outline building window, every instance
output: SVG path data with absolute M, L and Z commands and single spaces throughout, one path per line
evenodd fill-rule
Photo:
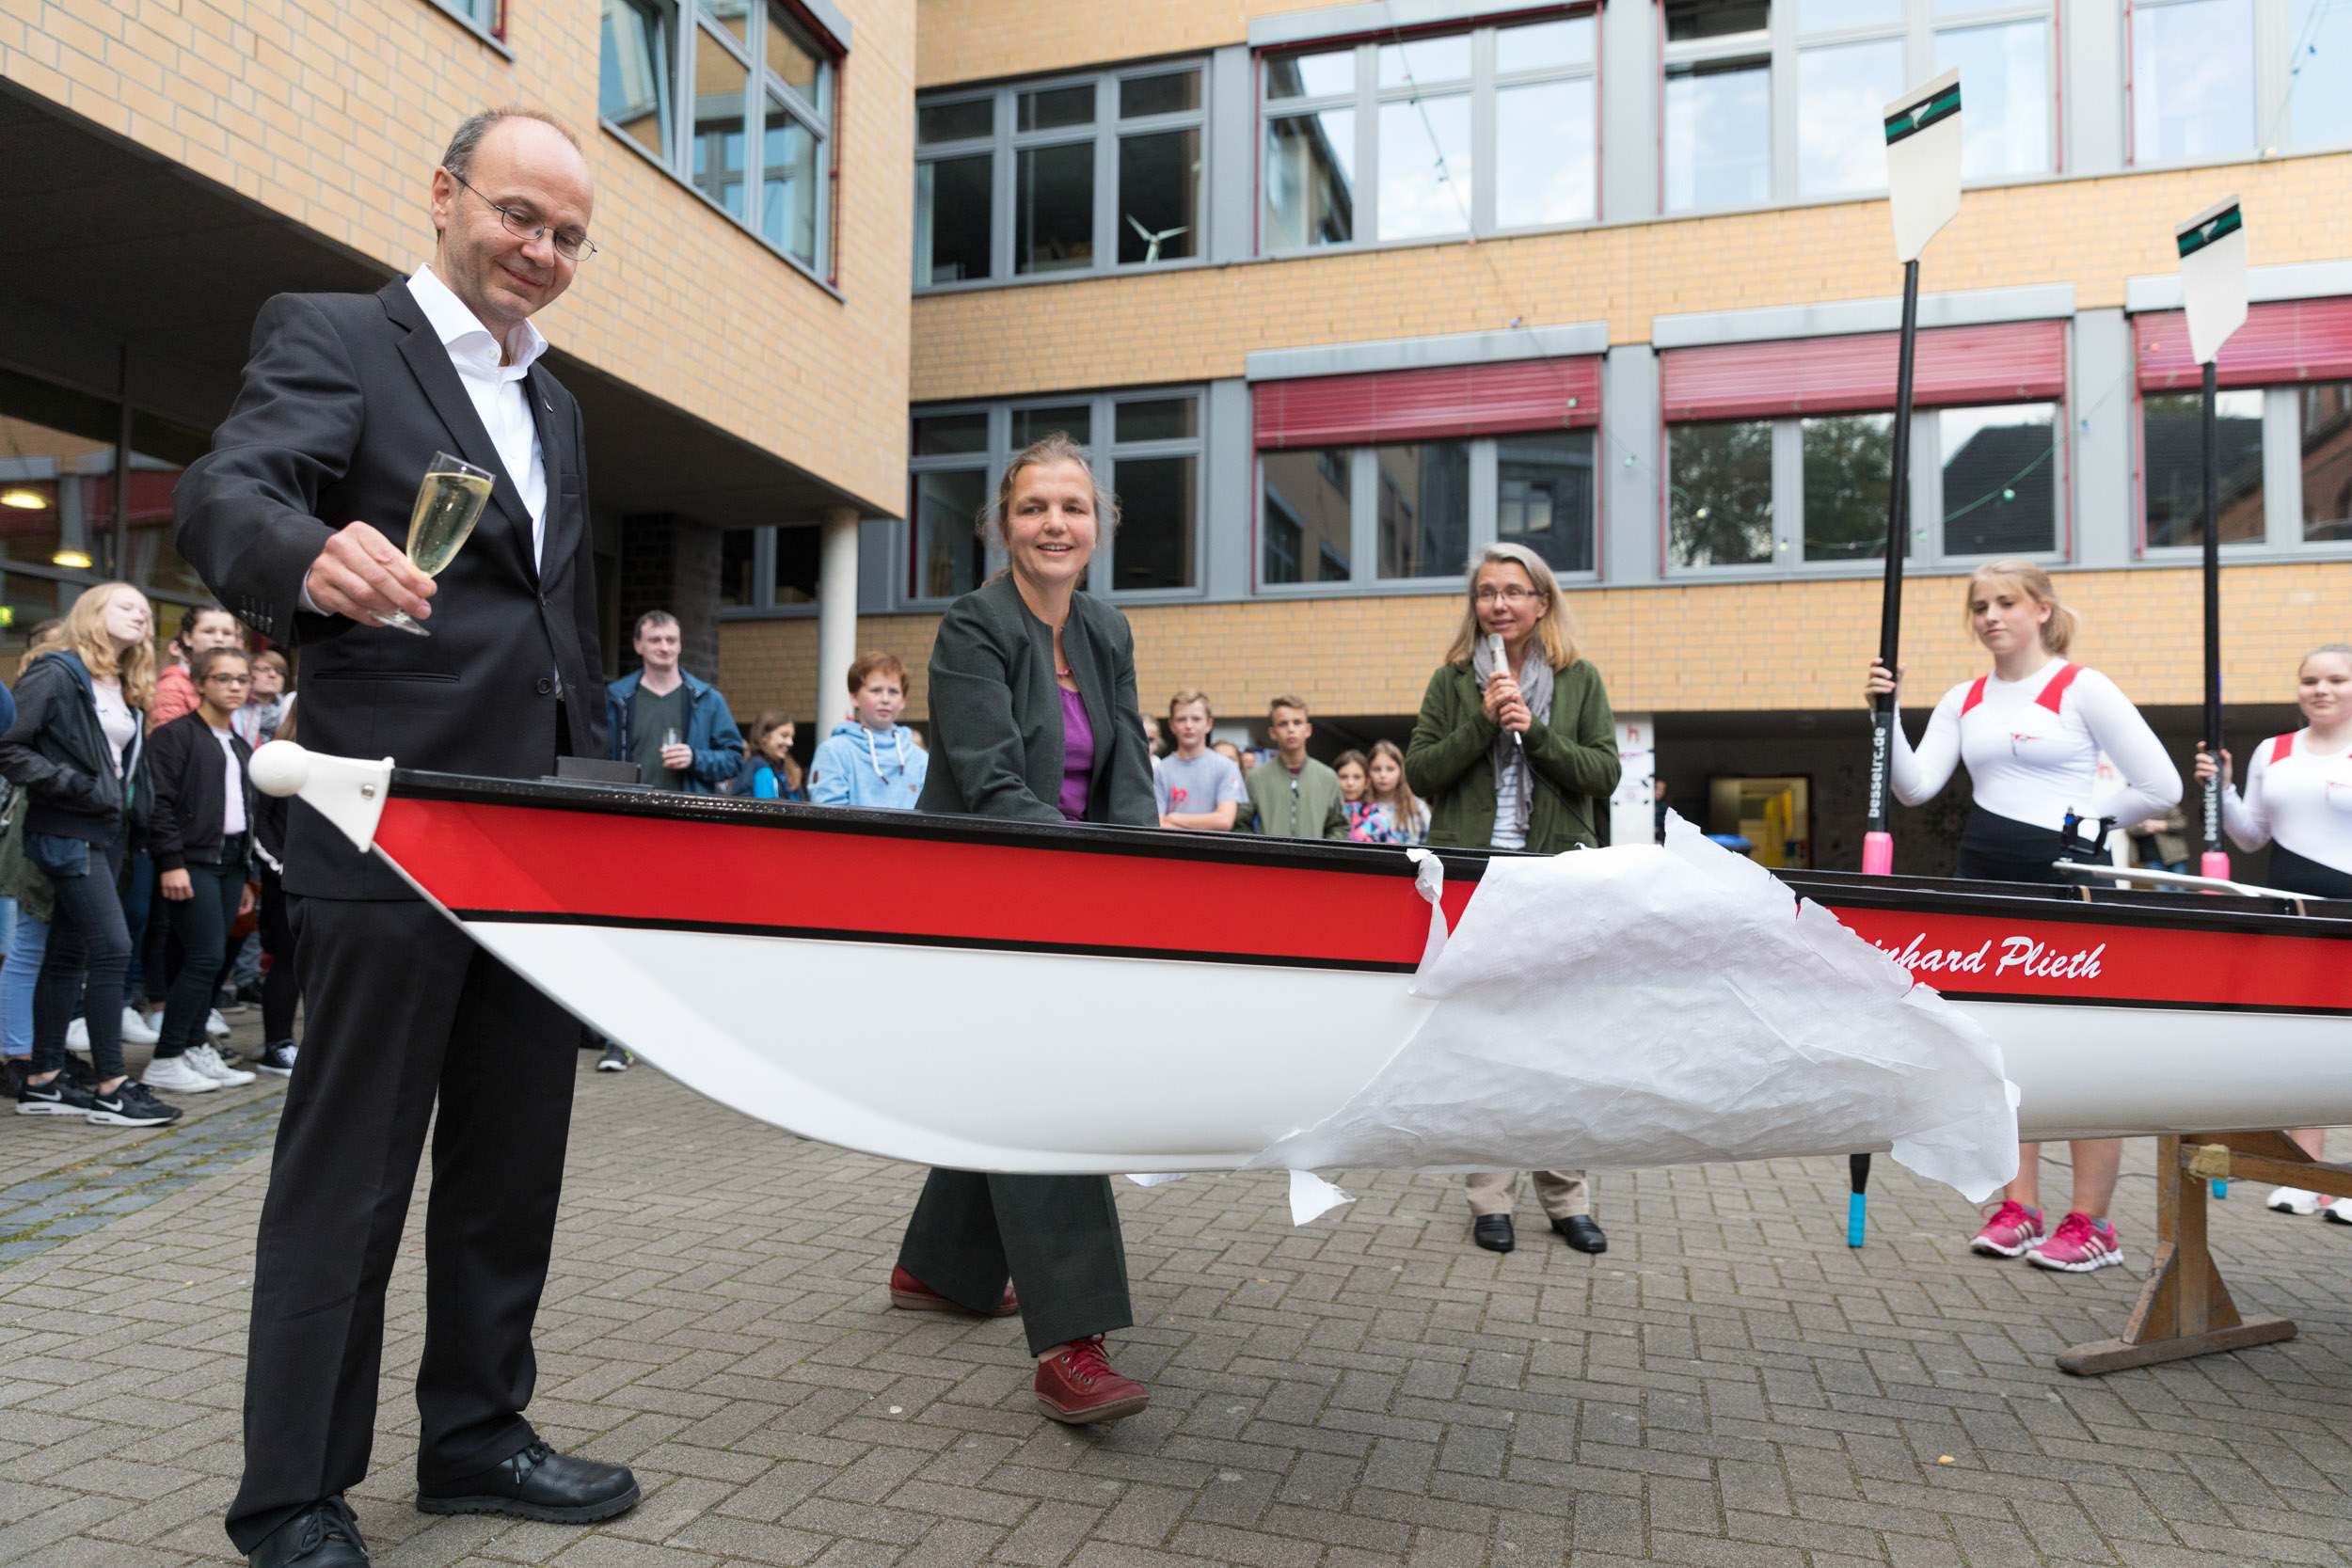
M 504 0 L 432 0 L 435 4 L 485 37 L 502 41 L 505 34 Z
M 834 54 L 779 0 L 602 0 L 599 114 L 606 126 L 666 166 L 776 249 L 820 277 L 830 268 L 827 228 L 836 64 Z M 673 112 L 677 103 L 691 105 L 691 115 Z
M 2291 139 L 2296 147 L 2352 141 L 2352 94 L 2343 90 L 2352 72 L 2352 8 L 2338 0 L 2293 0 L 2289 15 L 2289 32 L 2293 52 L 2286 81 Z
M 2203 541 L 2202 392 L 2149 393 L 2142 398 L 2142 465 L 2147 544 L 2151 548 L 2201 546 Z M 2259 543 L 2265 538 L 2264 492 L 2264 393 L 2258 389 L 2237 389 L 2217 393 L 2217 514 L 2222 543 Z
M 1957 66 L 1967 83 L 1963 177 L 1988 181 L 2050 171 L 2055 162 L 2054 32 L 2049 3 L 2005 4 L 1998 0 L 1665 0 L 1662 200 L 1671 212 L 1883 189 L 1883 106 L 1909 85 Z
M 2352 381 L 2300 387 L 2296 395 L 2302 495 L 2302 537 L 2305 542 L 2352 542 Z
M 1265 55 L 1261 71 L 1263 132 L 1260 250 L 1272 253 L 1346 244 L 1493 233 L 1591 221 L 1597 211 L 1596 23 L 1590 8 L 1503 26 Z
M 1197 588 L 1203 503 L 1201 400 L 1197 391 L 1065 397 L 920 413 L 914 419 L 908 569 L 902 592 L 913 602 L 953 598 L 978 586 L 997 563 L 980 531 L 980 518 L 1010 457 L 1046 435 L 1064 433 L 1085 449 L 1101 481 L 1119 499 L 1121 521 L 1098 546 L 1088 585 L 1092 592 L 1123 594 Z
M 1596 571 L 1594 430 L 1585 428 L 1527 435 L 1260 451 L 1260 583 L 1264 586 L 1458 579 L 1474 549 L 1494 539 L 1531 546 L 1563 577 L 1592 577 Z
M 2254 62 L 2255 0 L 2136 0 L 2132 8 L 2131 50 L 2134 161 L 2143 163 L 2222 156 L 2249 150 L 2256 145 Z
M 1801 418 L 1694 421 L 1669 426 L 1668 562 L 1681 571 L 1883 561 L 1895 416 L 1881 409 Z M 1915 454 L 1907 559 L 1931 564 L 1998 556 L 2053 557 L 2060 548 L 2063 483 L 2059 404 L 2035 403 L 1937 408 L 1915 413 L 1912 439 Z
M 993 279 L 1149 267 L 1196 260 L 1205 252 L 1205 71 L 1196 63 L 998 89 L 982 95 L 923 101 L 917 107 L 916 287 L 922 288 Z

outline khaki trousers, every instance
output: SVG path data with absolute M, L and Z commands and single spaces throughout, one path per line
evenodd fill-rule
M 1536 1193 L 1547 1218 L 1556 1219 L 1590 1214 L 1590 1185 L 1582 1170 L 1537 1170 L 1532 1173 Z M 1516 1204 L 1519 1173 L 1515 1171 L 1474 1173 L 1464 1178 L 1470 1205 L 1474 1217 L 1510 1213 Z

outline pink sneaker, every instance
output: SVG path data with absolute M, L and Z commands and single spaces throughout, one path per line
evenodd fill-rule
M 1971 1248 L 1978 1253 L 2014 1259 L 2044 1236 L 2042 1212 L 2012 1200 L 2005 1200 L 1971 1241 Z
M 2126 1261 L 2108 1220 L 2093 1220 L 2078 1212 L 2069 1212 L 2052 1238 L 2026 1253 L 2027 1263 L 2039 1267 L 2068 1272 L 2090 1272 Z

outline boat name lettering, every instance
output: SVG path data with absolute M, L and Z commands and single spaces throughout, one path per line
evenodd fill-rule
M 1974 951 L 1928 945 L 1925 932 L 1914 936 L 1906 946 L 1883 942 L 1875 944 L 1914 974 L 1984 974 L 1989 966 L 1995 976 L 2012 973 L 2031 978 L 2089 978 L 2098 976 L 2106 944 L 2064 954 L 2033 938 L 2021 935 L 1988 940 Z

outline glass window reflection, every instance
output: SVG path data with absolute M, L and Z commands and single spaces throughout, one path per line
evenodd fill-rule
M 769 94 L 762 160 L 762 190 L 761 232 L 772 245 L 814 267 L 817 257 L 817 223 L 819 199 L 817 140 L 776 97 Z
M 1670 72 L 1665 81 L 1666 206 L 1676 210 L 1759 203 L 1771 198 L 1770 66 L 1763 60 L 1713 63 Z
M 2147 545 L 2153 547 L 2203 545 L 2202 393 L 2191 392 L 2144 394 L 2142 398 L 2142 473 Z M 2265 533 L 2263 475 L 2264 394 L 2260 389 L 2224 390 L 2216 395 L 2219 538 L 2223 544 L 2259 542 Z
M 992 275 L 993 155 L 983 153 L 967 157 L 922 162 L 917 166 L 917 250 L 923 281 L 937 284 L 985 278 Z
M 1150 263 L 1196 256 L 1200 225 L 1200 129 L 1187 129 L 1123 137 L 1119 150 L 1118 259 L 1121 264 Z
M 1353 92 L 1356 86 L 1356 52 L 1352 48 L 1272 57 L 1265 65 L 1268 99 L 1317 98 Z
M 1582 430 L 1501 437 L 1497 442 L 1497 538 L 1531 547 L 1558 573 L 1583 573 L 1595 570 L 1594 530 L 1594 432 Z
M 657 159 L 670 160 L 672 152 L 671 88 L 672 32 L 675 11 L 661 0 L 602 0 L 599 94 L 599 117 Z
M 1346 449 L 1269 451 L 1261 454 L 1263 480 L 1261 578 L 1266 583 L 1344 582 L 1351 577 L 1352 533 L 1352 451 Z
M 2136 6 L 2132 13 L 2132 93 L 2135 162 L 2142 163 L 2217 156 L 2243 151 L 2254 146 L 2252 0 L 2176 0 L 2169 4 Z
M 1936 412 L 1943 490 L 1943 552 L 1947 556 L 2011 556 L 2051 552 L 2057 547 L 2058 480 L 2056 404 L 2038 403 L 1999 406 L 1945 409 Z
M 1090 267 L 1094 255 L 1094 143 L 1083 142 L 1020 150 L 1016 154 L 1015 227 L 1015 271 L 1024 275 Z
M 2293 143 L 2301 146 L 2352 140 L 2352 5 L 2343 0 L 2294 0 L 2289 12 L 2290 61 L 2288 67 L 2290 128 Z
M 746 92 L 750 71 L 709 30 L 697 28 L 694 62 L 694 115 L 691 182 L 707 197 L 739 220 L 745 214 Z
M 1470 99 L 1466 93 L 1381 103 L 1378 120 L 1379 144 L 1378 237 L 1390 240 L 1464 232 L 1471 227 L 1471 175 Z
M 1191 455 L 1117 459 L 1111 479 L 1120 501 L 1120 522 L 1111 543 L 1113 587 L 1120 590 L 1187 588 L 1193 586 L 1199 458 Z
M 1272 119 L 1267 121 L 1264 178 L 1264 246 L 1271 251 L 1345 243 L 1354 237 L 1353 204 L 1354 197 L 1355 112 L 1345 108 Z
M 1496 224 L 1502 229 L 1591 220 L 1596 214 L 1596 127 L 1595 85 L 1591 76 L 1502 88 L 1496 93 Z
M 1804 558 L 1807 562 L 1883 559 L 1892 460 L 1894 415 L 1863 413 L 1802 420 Z
M 1418 87 L 1457 82 L 1469 78 L 1471 69 L 1470 39 L 1466 33 L 1381 44 L 1376 53 L 1376 83 L 1382 88 Z
M 1936 71 L 1958 68 L 1966 86 L 1962 173 L 1968 180 L 2045 172 L 2050 168 L 2051 108 L 2047 23 L 2037 20 L 1980 27 L 1945 30 L 1936 34 Z
M 1453 576 L 1464 571 L 1468 557 L 1469 523 L 1469 442 L 1455 439 L 1375 448 L 1378 490 L 1375 499 L 1378 576 L 1386 579 Z
M 984 578 L 984 550 L 977 531 L 977 518 L 986 496 L 988 475 L 982 469 L 923 472 L 915 475 L 914 594 L 920 598 L 948 598 L 972 591 Z
M 2352 539 L 2352 381 L 2307 385 L 2297 389 L 2302 480 L 2302 537 L 2309 542 L 2339 542 Z
M 1677 423 L 1668 432 L 1670 470 L 1669 554 L 1674 564 L 1687 567 L 1768 563 L 1773 559 L 1772 424 L 1768 420 Z
M 1799 55 L 1797 98 L 1798 180 L 1801 195 L 1819 195 L 1883 189 L 1887 182 L 1883 135 L 1883 105 L 1902 91 L 1904 42 L 1900 38 L 1803 50 Z

